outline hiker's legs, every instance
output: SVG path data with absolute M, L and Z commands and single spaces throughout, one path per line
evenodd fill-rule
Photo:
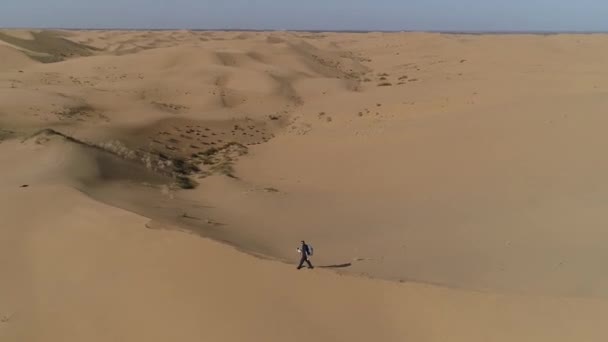
M 298 266 L 297 269 L 301 269 L 305 262 L 307 265 L 309 266 L 307 267 L 312 269 L 313 267 L 309 260 L 305 257 L 302 257 Z
M 297 268 L 297 269 L 301 269 L 305 261 L 306 262 L 307 262 L 306 258 L 302 257 Z

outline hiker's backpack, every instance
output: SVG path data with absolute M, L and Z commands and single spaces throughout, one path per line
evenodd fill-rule
M 308 245 L 308 255 L 311 256 L 313 255 L 313 247 L 310 245 Z

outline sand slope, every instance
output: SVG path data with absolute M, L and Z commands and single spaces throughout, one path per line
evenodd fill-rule
M 5 194 L 0 201 L 0 264 L 6 275 L 0 283 L 0 339 L 9 341 L 160 340 L 276 341 L 280 340 L 429 341 L 603 341 L 607 334 L 602 321 L 607 309 L 608 279 L 603 262 L 606 258 L 605 208 L 607 159 L 601 155 L 605 144 L 608 38 L 604 35 L 510 35 L 370 34 L 153 31 L 1 31 L 0 41 L 0 134 L 0 183 Z M 315 245 L 317 270 L 296 272 L 294 249 L 302 238 Z
M 3 237 L 0 251 L 3 271 L 11 275 L 0 284 L 0 316 L 4 317 L 0 327 L 2 341 L 78 341 L 136 340 L 163 341 L 169 339 L 239 341 L 245 340 L 266 341 L 348 340 L 417 341 L 513 341 L 569 341 L 577 339 L 599 341 L 608 333 L 601 324 L 608 310 L 608 303 L 603 300 L 504 295 L 470 292 L 416 284 L 402 284 L 338 275 L 328 270 L 296 271 L 292 266 L 251 257 L 220 244 L 175 231 L 146 229 L 148 219 L 98 203 L 67 187 L 40 180 L 23 189 L 16 185 L 31 181 L 36 174 L 51 174 L 58 166 L 56 158 L 46 158 L 50 151 L 33 145 L 4 143 L 1 160 L 27 172 L 7 173 L 0 183 L 6 194 L 1 201 L 2 231 Z
M 0 71 L 14 70 L 20 68 L 27 66 L 33 63 L 28 57 L 21 52 L 9 46 L 0 45 L 0 65 L 2 65 Z

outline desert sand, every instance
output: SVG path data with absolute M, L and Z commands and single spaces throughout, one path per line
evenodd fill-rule
M 608 35 L 468 35 L 424 33 L 364 33 L 157 31 L 74 31 L 0 30 L 0 175 L 0 271 L 0 341 L 553 341 L 605 341 L 608 335 L 604 319 L 608 313 L 608 230 L 608 158 L 603 156 L 608 122 Z M 314 270 L 295 270 L 298 242 L 304 238 L 315 247 Z

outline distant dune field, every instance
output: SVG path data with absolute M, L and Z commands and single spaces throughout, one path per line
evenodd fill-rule
M 470 35 L 427 33 L 365 33 L 0 30 L 0 184 L 4 194 L 0 200 L 0 340 L 5 341 L 468 341 L 605 341 L 608 333 L 603 320 L 608 313 L 607 231 L 608 160 L 601 151 L 608 142 L 608 43 L 607 35 Z M 314 245 L 316 270 L 295 271 L 296 248 L 302 238 Z

